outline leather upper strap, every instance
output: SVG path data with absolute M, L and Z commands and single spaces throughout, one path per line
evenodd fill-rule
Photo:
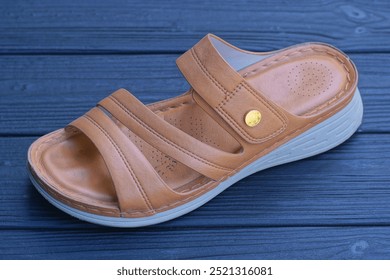
M 192 48 L 177 59 L 177 65 L 189 83 L 200 97 L 209 104 L 219 115 L 222 119 L 226 122 L 246 141 L 254 144 L 263 142 L 273 138 L 279 134 L 286 128 L 287 124 L 286 118 L 281 109 L 269 101 L 251 87 L 240 74 L 235 71 L 221 56 L 213 44 L 211 40 L 219 40 L 224 43 L 222 40 L 209 34 L 206 36 Z M 262 118 L 261 122 L 255 127 L 248 127 L 244 121 L 246 113 L 252 110 L 257 110 L 261 112 Z
M 94 108 L 86 114 L 72 122 L 66 129 L 74 127 L 84 133 L 94 144 L 101 154 L 111 175 L 116 191 L 121 213 L 137 214 L 135 212 L 152 215 L 156 210 L 181 200 L 183 196 L 173 191 L 165 184 L 145 157 L 131 141 L 109 117 L 98 108 Z
M 206 144 L 196 139 L 167 122 L 153 112 L 130 93 L 123 89 L 115 92 L 110 96 L 101 101 L 99 104 L 123 124 L 140 137 L 154 147 L 209 178 L 218 179 L 227 174 L 235 167 L 233 165 L 239 155 L 222 151 Z

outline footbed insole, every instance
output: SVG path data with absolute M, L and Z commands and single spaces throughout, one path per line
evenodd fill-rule
M 271 100 L 289 112 L 298 115 L 304 115 L 313 114 L 326 108 L 337 95 L 341 91 L 346 88 L 348 71 L 340 60 L 323 46 L 304 45 L 297 48 L 288 49 L 274 54 L 239 71 L 248 81 L 255 88 Z M 81 133 L 66 135 L 62 130 L 63 135 L 42 146 L 42 154 L 41 163 L 53 181 L 60 185 L 64 192 L 79 197 L 86 197 L 110 205 L 118 204 L 112 180 L 103 159 L 96 148 L 88 138 Z M 195 103 L 191 95 L 187 94 L 167 101 L 155 104 L 149 107 L 168 122 L 201 141 L 222 150 L 233 153 L 240 149 L 239 143 Z M 128 136 L 143 153 L 165 182 L 172 188 L 180 192 L 186 192 L 192 190 L 208 181 L 205 177 L 181 163 L 154 148 L 115 120 L 117 124 Z

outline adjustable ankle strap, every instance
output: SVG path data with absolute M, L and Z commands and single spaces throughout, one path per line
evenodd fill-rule
M 278 135 L 286 128 L 287 124 L 286 118 L 280 108 L 265 98 L 258 92 L 251 87 L 240 74 L 235 71 L 221 56 L 211 41 L 211 37 L 220 41 L 220 39 L 211 35 L 207 35 L 192 48 L 177 59 L 177 65 L 189 83 L 199 96 L 214 109 L 224 121 L 228 123 L 243 139 L 250 143 L 261 143 L 273 138 Z

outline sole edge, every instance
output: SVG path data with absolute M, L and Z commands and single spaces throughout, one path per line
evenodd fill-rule
M 313 156 L 329 150 L 341 144 L 353 135 L 362 122 L 363 108 L 360 92 L 357 88 L 354 96 L 350 103 L 342 110 L 326 120 L 310 129 L 245 167 L 240 171 L 221 183 L 212 190 L 197 198 L 187 203 L 173 209 L 158 213 L 152 216 L 140 218 L 127 218 L 102 216 L 82 211 L 71 207 L 55 199 L 44 190 L 36 180 L 30 170 L 28 171 L 31 181 L 40 194 L 53 205 L 64 212 L 74 217 L 84 221 L 105 226 L 130 228 L 153 225 L 174 219 L 190 212 L 198 208 L 206 203 L 238 181 L 252 174 L 271 167 Z M 315 145 L 311 145 L 310 141 L 318 141 Z M 333 139 L 329 141 L 331 132 Z

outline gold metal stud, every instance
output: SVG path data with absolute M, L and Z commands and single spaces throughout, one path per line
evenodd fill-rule
M 250 127 L 254 127 L 260 123 L 262 117 L 261 113 L 257 110 L 250 110 L 250 111 L 246 113 L 245 117 L 245 121 L 246 125 Z

